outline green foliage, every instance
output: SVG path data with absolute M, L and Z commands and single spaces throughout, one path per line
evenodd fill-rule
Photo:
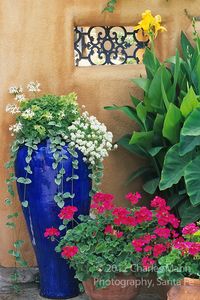
M 195 36 L 195 47 L 193 47 L 184 33 L 181 34 L 182 57 L 181 58 L 177 49 L 176 55 L 167 59 L 165 63 L 160 62 L 155 58 L 153 50 L 147 48 L 144 57 L 143 61 L 146 71 L 146 77 L 131 80 L 143 90 L 144 96 L 142 100 L 132 97 L 133 106 L 127 106 L 119 107 L 115 105 L 105 108 L 111 110 L 119 110 L 123 112 L 135 122 L 139 127 L 139 131 L 124 135 L 117 143 L 135 155 L 138 155 L 148 160 L 147 169 L 140 169 L 135 171 L 129 179 L 134 179 L 141 175 L 144 181 L 143 189 L 149 193 L 161 193 L 169 202 L 182 220 L 182 225 L 199 219 L 200 209 L 200 197 L 199 193 L 200 175 L 200 128 L 199 124 L 200 116 L 200 42 L 199 36 Z M 186 205 L 189 210 L 188 216 L 185 211 Z
M 115 6 L 117 2 L 117 0 L 109 0 L 107 3 L 106 7 L 104 8 L 103 12 L 107 11 L 108 12 L 113 13 L 115 9 Z
M 76 101 L 77 97 L 75 93 L 70 94 L 65 96 L 45 95 L 41 97 L 21 102 L 20 108 L 21 114 L 17 117 L 17 121 L 22 124 L 22 130 L 21 134 L 24 139 L 25 137 L 27 146 L 28 146 L 30 140 L 39 140 L 47 138 L 50 136 L 57 136 L 61 133 L 65 132 L 68 127 L 80 115 L 78 105 Z M 33 116 L 26 114 L 29 110 L 33 112 Z M 34 147 L 32 143 L 30 147 Z
M 200 231 L 195 232 L 197 233 L 184 236 L 183 242 L 178 242 L 177 246 L 175 244 L 171 251 L 166 255 L 162 257 L 158 260 L 159 264 L 159 267 L 157 271 L 158 278 L 162 280 L 168 280 L 171 282 L 176 283 L 186 277 L 196 279 L 200 279 L 200 260 L 199 249 L 199 245 L 200 239 L 199 237 Z

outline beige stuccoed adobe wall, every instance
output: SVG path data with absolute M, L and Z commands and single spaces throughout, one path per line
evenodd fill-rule
M 5 228 L 6 217 L 9 212 L 18 209 L 17 198 L 14 208 L 7 208 L 4 204 L 4 200 L 7 196 L 5 180 L 6 172 L 3 165 L 9 158 L 9 148 L 10 138 L 7 126 L 13 121 L 11 117 L 5 114 L 5 106 L 12 100 L 6 91 L 11 84 L 24 84 L 31 80 L 37 80 L 42 83 L 43 92 L 48 93 L 64 94 L 73 90 L 78 93 L 80 104 L 84 104 L 91 113 L 96 115 L 100 120 L 105 122 L 109 129 L 113 131 L 115 139 L 127 132 L 131 132 L 134 128 L 134 124 L 118 112 L 103 111 L 103 106 L 113 104 L 127 104 L 129 100 L 129 93 L 131 92 L 139 96 L 140 92 L 130 83 L 129 79 L 140 75 L 144 71 L 142 65 L 115 66 L 75 68 L 73 60 L 73 25 L 135 25 L 140 18 L 140 14 L 146 9 L 151 9 L 154 14 L 161 14 L 169 32 L 160 35 L 156 42 L 159 56 L 163 58 L 174 54 L 181 29 L 185 31 L 191 31 L 191 23 L 184 14 L 184 8 L 187 8 L 192 15 L 199 11 L 200 0 L 171 0 L 167 1 L 163 0 L 119 0 L 115 14 L 101 13 L 107 0 L 0 0 L 0 7 L 0 143 L 0 244 L 0 265 L 7 266 L 12 266 L 14 262 L 7 252 L 15 238 L 25 239 L 26 243 L 23 249 L 24 256 L 30 263 L 34 265 L 34 258 L 25 227 L 23 217 L 19 217 L 17 230 L 13 231 Z M 139 189 L 139 182 L 126 187 L 124 183 L 128 174 L 140 164 L 139 160 L 120 149 L 105 162 L 105 174 L 103 182 L 103 191 L 115 193 L 120 201 L 125 191 Z

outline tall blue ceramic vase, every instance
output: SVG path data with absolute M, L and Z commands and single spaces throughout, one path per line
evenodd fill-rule
M 28 178 L 32 179 L 32 183 L 26 185 L 19 183 L 17 185 L 19 197 L 21 202 L 27 199 L 28 203 L 28 208 L 23 207 L 23 211 L 32 243 L 34 248 L 39 269 L 40 275 L 40 295 L 44 297 L 58 299 L 76 297 L 79 293 L 78 282 L 74 277 L 74 270 L 70 268 L 66 261 L 61 257 L 60 253 L 55 253 L 56 242 L 52 242 L 44 237 L 45 228 L 53 227 L 57 228 L 61 225 L 61 221 L 58 216 L 60 209 L 54 201 L 54 197 L 58 190 L 58 187 L 54 181 L 57 171 L 52 169 L 52 164 L 54 161 L 50 148 L 50 141 L 46 140 L 38 145 L 38 150 L 34 151 L 32 155 L 32 159 L 30 165 L 32 170 L 32 174 L 28 174 Z M 77 214 L 89 215 L 90 203 L 89 193 L 91 189 L 91 179 L 88 177 L 89 171 L 87 166 L 83 159 L 82 153 L 78 152 L 79 167 L 75 172 L 80 178 L 73 181 L 73 191 L 76 197 L 72 200 L 66 200 L 65 205 L 75 205 L 78 209 Z M 18 152 L 15 164 L 15 172 L 17 177 L 26 177 L 26 172 L 24 169 L 27 164 L 25 160 L 27 153 L 27 146 L 22 146 Z M 72 158 L 65 146 L 62 151 L 69 158 L 61 163 L 63 168 L 64 166 L 66 173 L 64 176 L 64 183 L 63 188 L 64 192 L 71 192 L 72 186 L 72 181 L 67 182 L 66 178 L 72 176 Z

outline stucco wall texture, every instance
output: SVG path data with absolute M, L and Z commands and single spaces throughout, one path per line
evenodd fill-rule
M 114 14 L 101 13 L 107 1 L 102 0 L 0 0 L 0 150 L 0 192 L 0 266 L 14 266 L 14 260 L 6 253 L 12 246 L 13 241 L 19 238 L 26 241 L 22 252 L 30 265 L 35 265 L 35 260 L 22 215 L 18 218 L 16 231 L 5 227 L 7 213 L 21 210 L 16 197 L 15 203 L 11 208 L 5 207 L 4 200 L 8 197 L 5 181 L 7 174 L 3 164 L 9 159 L 9 145 L 11 140 L 8 128 L 13 119 L 5 112 L 6 104 L 10 102 L 11 98 L 8 94 L 8 86 L 15 84 L 25 84 L 31 80 L 38 80 L 42 85 L 42 91 L 46 93 L 65 94 L 71 91 L 77 92 L 80 105 L 84 104 L 89 112 L 96 115 L 101 121 L 105 122 L 108 128 L 113 132 L 115 140 L 125 133 L 134 131 L 135 125 L 120 113 L 105 111 L 103 107 L 114 103 L 121 105 L 130 103 L 129 94 L 131 93 L 140 97 L 141 93 L 129 80 L 144 73 L 143 65 L 74 67 L 73 38 L 73 25 L 81 26 L 106 25 L 135 25 L 138 21 L 142 12 L 146 9 L 151 9 L 154 14 L 160 14 L 167 29 L 167 33 L 160 34 L 156 42 L 157 53 L 161 59 L 174 54 L 179 41 L 180 31 L 191 32 L 191 21 L 184 15 L 184 8 L 188 9 L 189 13 L 194 15 L 199 11 L 200 0 L 172 0 L 167 1 L 163 0 L 119 0 Z M 115 193 L 120 202 L 127 191 L 133 191 L 139 188 L 142 183 L 138 182 L 125 186 L 124 182 L 129 174 L 142 162 L 127 153 L 124 149 L 119 149 L 108 158 L 105 163 L 105 174 L 102 187 L 105 192 Z

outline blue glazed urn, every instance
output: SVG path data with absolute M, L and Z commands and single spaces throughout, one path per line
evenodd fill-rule
M 57 171 L 52 168 L 52 164 L 54 160 L 50 147 L 50 140 L 45 140 L 38 145 L 38 149 L 33 151 L 32 158 L 30 163 L 32 174 L 27 174 L 24 169 L 27 165 L 25 159 L 27 155 L 27 148 L 25 145 L 20 147 L 15 162 L 15 172 L 17 177 L 26 177 L 30 178 L 32 182 L 28 184 L 17 183 L 19 197 L 21 202 L 28 201 L 28 207 L 23 207 L 23 211 L 33 247 L 35 252 L 40 274 L 40 296 L 48 298 L 59 299 L 76 297 L 79 293 L 78 281 L 74 278 L 75 272 L 61 256 L 61 254 L 55 252 L 56 242 L 52 242 L 44 236 L 45 229 L 52 227 L 58 228 L 62 223 L 58 216 L 60 209 L 57 205 L 54 199 L 59 187 L 55 183 L 55 179 Z M 91 189 L 91 179 L 88 177 L 89 171 L 87 164 L 83 161 L 83 154 L 77 151 L 79 166 L 77 170 L 73 172 L 80 177 L 78 179 L 66 182 L 66 178 L 71 177 L 73 173 L 72 162 L 72 157 L 68 150 L 66 145 L 61 152 L 69 158 L 62 161 L 62 166 L 65 170 L 63 185 L 63 192 L 72 192 L 72 185 L 75 198 L 65 200 L 65 206 L 69 205 L 73 205 L 77 207 L 78 211 L 75 216 L 76 217 L 81 214 L 88 215 L 90 207 L 90 198 L 89 193 Z M 58 168 L 61 168 L 61 162 Z

